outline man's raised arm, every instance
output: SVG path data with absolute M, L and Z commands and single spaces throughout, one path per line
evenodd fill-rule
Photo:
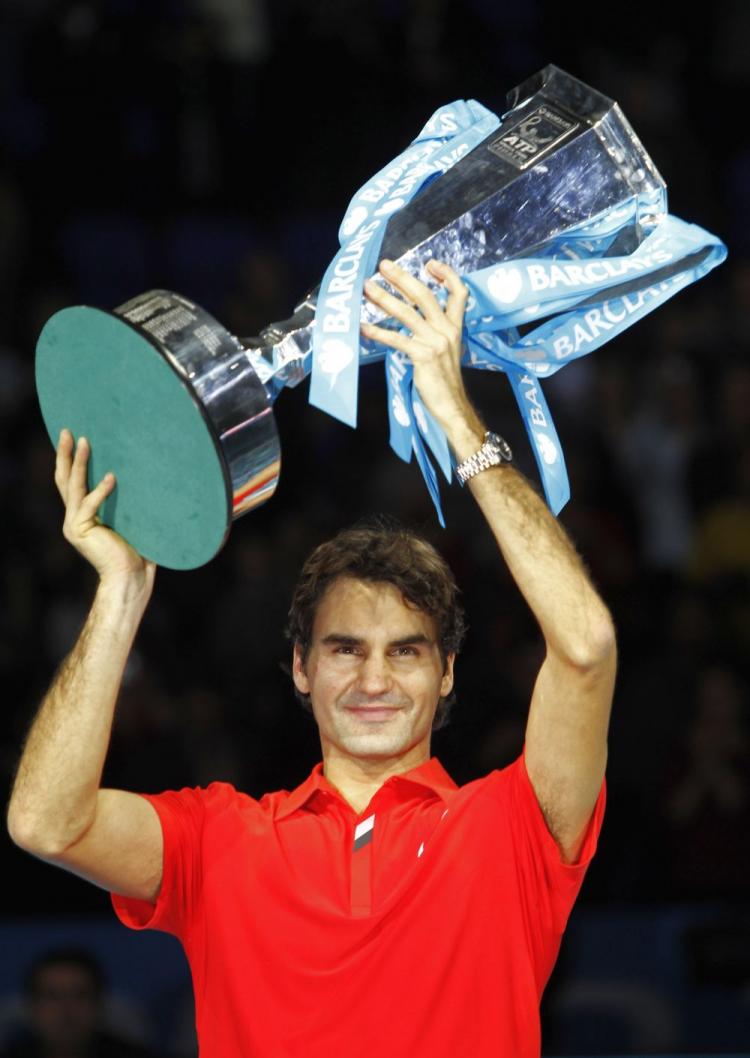
M 514 579 L 540 625 L 546 644 L 546 656 L 534 687 L 526 731 L 525 762 L 529 777 L 549 828 L 567 862 L 576 861 L 604 777 L 607 755 L 607 734 L 616 666 L 616 644 L 613 622 L 566 533 L 533 488 L 517 470 L 507 464 L 489 468 L 469 479 L 469 486 L 485 516 Z M 381 263 L 381 275 L 404 296 L 404 302 L 371 283 L 365 287 L 368 298 L 411 329 L 411 337 L 371 325 L 363 325 L 363 333 L 407 353 L 413 365 L 415 382 L 421 398 L 443 429 L 458 462 L 473 456 L 484 443 L 485 427 L 468 400 L 461 373 L 462 333 L 467 290 L 459 276 L 447 266 L 433 261 L 428 267 L 450 292 L 445 311 L 427 287 L 388 261 Z
M 156 811 L 143 797 L 122 791 L 99 789 L 111 732 L 114 710 L 128 656 L 153 588 L 155 567 L 97 519 L 98 508 L 115 486 L 114 476 L 108 475 L 88 494 L 86 480 L 89 446 L 84 437 L 79 440 L 73 457 L 73 437 L 63 430 L 57 449 L 55 481 L 65 504 L 64 536 L 98 570 L 99 582 L 95 598 L 78 641 L 61 666 L 38 711 L 27 738 L 11 794 L 8 812 L 8 829 L 14 841 L 25 850 L 49 862 L 68 869 L 105 888 L 144 899 L 155 899 L 162 879 L 162 834 Z
M 537 493 L 519 472 L 508 466 L 492 467 L 470 479 L 469 485 L 494 534 L 511 573 L 539 623 L 545 639 L 546 655 L 534 686 L 527 723 L 524 754 L 527 771 L 548 826 L 567 862 L 576 862 L 604 775 L 607 757 L 607 735 L 616 667 L 616 645 L 614 628 L 609 612 L 593 587 L 569 538 Z

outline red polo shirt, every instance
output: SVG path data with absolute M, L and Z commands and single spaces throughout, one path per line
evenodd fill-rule
M 359 817 L 323 775 L 320 763 L 296 790 L 273 792 L 256 800 L 223 783 L 147 796 L 159 814 L 164 834 L 164 874 L 156 904 L 112 895 L 120 921 L 135 929 L 157 928 L 179 937 L 192 970 L 201 1058 L 438 1058 L 539 1058 L 540 1048 L 539 1000 L 558 954 L 561 936 L 597 842 L 606 799 L 603 783 L 578 864 L 565 865 L 543 819 L 521 756 L 512 765 L 458 788 L 436 758 L 383 784 Z

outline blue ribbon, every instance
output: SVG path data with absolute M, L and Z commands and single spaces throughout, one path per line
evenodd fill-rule
M 517 259 L 464 276 L 470 292 L 465 319 L 467 346 L 462 362 L 469 366 L 507 372 L 532 446 L 548 504 L 556 515 L 571 496 L 562 450 L 538 377 L 552 375 L 569 362 L 595 350 L 724 260 L 728 251 L 718 238 L 669 214 L 632 254 L 622 257 L 566 259 Z M 520 338 L 514 327 L 546 317 L 546 322 Z
M 635 221 L 636 202 L 632 199 L 548 241 L 535 258 L 511 260 L 462 276 L 470 291 L 464 321 L 466 346 L 462 361 L 465 366 L 505 372 L 519 406 L 549 507 L 557 515 L 571 495 L 562 448 L 539 378 L 551 375 L 569 362 L 595 350 L 726 259 L 727 248 L 716 236 L 668 214 L 630 255 L 607 257 L 621 232 Z M 376 271 L 387 219 L 410 200 L 432 178 L 451 167 L 499 125 L 499 118 L 473 100 L 456 102 L 436 112 L 410 147 L 358 191 L 350 202 L 339 232 L 341 248 L 326 272 L 319 293 L 313 337 L 310 403 L 355 427 L 360 353 L 371 356 L 372 343 L 360 350 L 360 307 L 365 279 Z M 419 398 L 407 355 L 384 346 L 391 448 L 407 463 L 415 455 L 443 526 L 437 477 L 429 452 L 450 482 L 453 460 L 444 434 Z M 542 319 L 546 322 L 521 337 L 517 327 Z
M 311 403 L 351 426 L 356 426 L 357 391 L 360 337 L 360 307 L 365 279 L 376 271 L 387 221 L 392 213 L 406 205 L 429 180 L 448 169 L 489 135 L 499 124 L 499 118 L 474 100 L 455 102 L 436 111 L 409 148 L 375 176 L 353 196 L 339 230 L 340 249 L 326 271 L 317 299 L 309 399 Z

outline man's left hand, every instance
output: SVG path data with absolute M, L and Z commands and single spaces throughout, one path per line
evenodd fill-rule
M 421 399 L 451 441 L 451 434 L 460 426 L 481 434 L 482 428 L 465 391 L 461 369 L 463 323 L 468 291 L 458 274 L 448 265 L 432 260 L 426 266 L 432 276 L 444 285 L 450 294 L 444 309 L 426 285 L 392 262 L 385 260 L 379 266 L 380 275 L 405 299 L 397 298 L 371 279 L 365 285 L 365 294 L 370 301 L 410 330 L 411 335 L 364 323 L 361 328 L 363 335 L 405 353 L 413 365 L 415 383 Z

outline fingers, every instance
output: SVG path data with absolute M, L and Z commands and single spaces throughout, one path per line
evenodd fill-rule
M 55 482 L 66 506 L 71 500 L 79 503 L 85 494 L 87 483 L 87 465 L 90 452 L 90 447 L 85 437 L 80 437 L 76 446 L 72 433 L 64 428 L 61 432 L 56 452 Z
M 56 459 L 54 480 L 63 501 L 67 502 L 67 491 L 71 465 L 71 456 L 73 448 L 73 438 L 70 430 L 62 429 L 56 451 Z
M 99 508 L 116 487 L 115 475 L 109 472 L 88 492 L 87 475 L 91 447 L 86 437 L 79 437 L 76 445 L 70 431 L 64 428 L 61 432 L 57 447 L 55 481 L 65 504 L 65 514 L 62 528 L 63 536 L 96 570 L 102 582 L 135 577 L 139 591 L 145 587 L 149 594 L 153 586 L 156 564 L 146 561 L 117 531 L 102 522 L 98 515 Z
M 428 262 L 429 273 L 449 291 L 445 312 L 430 288 L 390 262 L 386 260 L 381 262 L 380 271 L 390 284 L 420 311 L 423 315 L 371 282 L 364 287 L 368 298 L 410 330 L 410 334 L 368 324 L 360 325 L 363 335 L 404 353 L 414 367 L 413 380 L 424 406 L 447 433 L 450 424 L 466 418 L 467 409 L 471 410 L 465 391 L 461 371 L 463 323 L 468 291 L 458 274 L 448 266 L 434 261 Z
M 87 491 L 87 468 L 90 451 L 88 440 L 84 437 L 79 437 L 77 442 L 68 480 L 67 498 L 66 502 L 68 506 L 72 505 L 77 508 L 83 500 Z
M 73 455 L 74 441 L 72 433 L 66 429 L 62 429 L 56 452 L 55 482 L 66 507 L 66 522 L 74 521 L 79 524 L 93 521 L 100 505 L 113 489 L 116 483 L 113 474 L 108 473 L 89 494 L 87 479 L 88 461 L 91 449 L 88 440 L 84 437 L 79 438 Z
M 445 311 L 445 316 L 453 325 L 462 330 L 467 301 L 469 292 L 466 285 L 458 274 L 448 264 L 434 260 L 427 262 L 427 268 L 433 276 L 443 283 L 449 293 L 449 297 Z
M 419 309 L 424 319 L 433 326 L 440 326 L 444 320 L 444 313 L 436 297 L 429 288 L 406 271 L 387 259 L 380 262 L 379 270 L 381 275 L 409 301 Z M 388 303 L 389 309 L 403 304 L 397 299 L 383 291 L 392 300 Z M 404 320 L 394 310 L 393 315 L 408 326 L 413 326 L 408 321 Z
M 368 299 L 384 311 L 386 315 L 398 320 L 413 332 L 417 332 L 424 325 L 425 320 L 416 309 L 406 302 L 383 289 L 379 284 L 372 280 L 367 280 L 364 286 L 364 291 Z M 394 286 L 398 285 L 394 282 Z
M 371 324 L 361 324 L 361 331 L 366 337 L 407 354 L 413 362 L 419 362 L 420 358 L 429 357 L 432 353 L 431 348 L 406 334 L 386 328 L 382 328 Z M 446 339 L 445 346 L 448 344 Z
M 100 483 L 89 493 L 85 497 L 77 509 L 77 517 L 80 522 L 84 523 L 94 520 L 100 506 L 112 491 L 115 485 L 115 478 L 113 473 L 109 472 L 104 477 Z
M 445 286 L 450 296 L 444 311 L 433 292 L 428 287 L 392 262 L 383 260 L 378 268 L 382 276 L 408 300 L 406 301 L 396 297 L 371 280 L 365 284 L 365 295 L 386 313 L 406 326 L 416 335 L 426 333 L 426 325 L 443 334 L 452 329 L 462 332 L 468 293 L 468 289 L 460 277 L 450 266 L 432 259 L 426 266 L 431 275 Z
M 101 523 L 97 516 L 98 509 L 102 503 L 112 491 L 115 485 L 114 474 L 108 473 L 102 480 L 83 500 L 79 505 L 69 500 L 67 505 L 63 525 L 63 536 L 79 550 L 84 551 L 84 542 L 92 531 L 101 532 Z

